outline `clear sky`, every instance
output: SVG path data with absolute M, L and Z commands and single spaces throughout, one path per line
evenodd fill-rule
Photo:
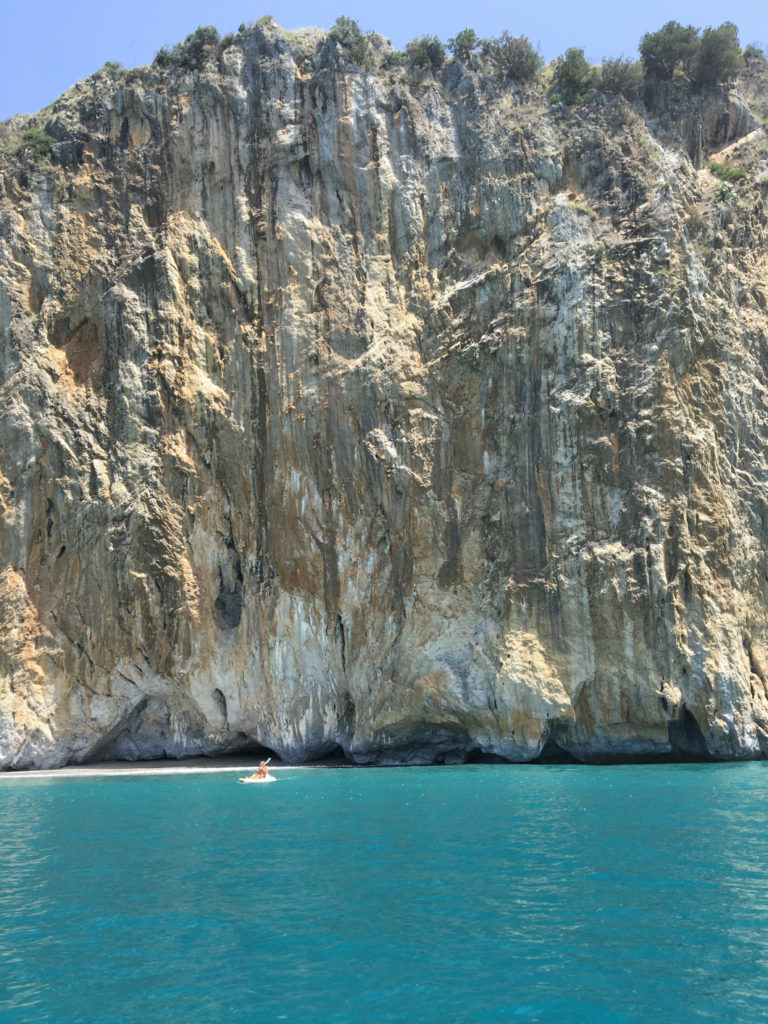
M 310 25 L 328 29 L 341 13 L 356 19 L 364 31 L 376 30 L 401 49 L 414 37 L 433 33 L 445 41 L 467 26 L 482 36 L 498 36 L 505 28 L 513 35 L 527 35 L 548 62 L 570 46 L 582 47 L 589 60 L 598 64 L 602 57 L 636 57 L 640 37 L 672 19 L 701 28 L 731 20 L 739 27 L 741 43 L 768 44 L 768 19 L 764 0 L 664 0 L 631 3 L 612 0 L 529 2 L 521 5 L 497 0 L 478 0 L 474 3 L 445 0 L 434 5 L 406 0 L 333 0 L 287 0 L 267 8 L 252 8 L 242 0 L 133 0 L 118 3 L 100 0 L 5 0 L 0 18 L 0 121 L 18 112 L 34 113 L 110 59 L 130 67 L 149 63 L 160 46 L 176 44 L 199 25 L 214 24 L 222 34 L 236 30 L 238 25 L 271 13 L 286 30 Z

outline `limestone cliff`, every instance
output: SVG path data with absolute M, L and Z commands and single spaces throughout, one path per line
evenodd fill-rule
M 542 85 L 524 89 L 457 62 L 417 85 L 400 69 L 372 73 L 345 65 L 335 44 L 317 32 L 289 38 L 267 20 L 197 71 L 103 72 L 78 85 L 36 120 L 3 127 L 47 126 L 51 156 L 5 155 L 0 168 L 0 767 L 53 766 L 90 759 L 179 756 L 259 746 L 296 761 L 339 751 L 359 762 L 462 760 L 483 755 L 522 761 L 563 751 L 579 759 L 673 756 L 753 757 L 768 751 L 768 288 L 766 75 L 754 68 L 731 90 L 653 108 L 602 95 L 577 108 L 548 104 Z M 717 202 L 707 156 L 746 169 L 733 201 Z

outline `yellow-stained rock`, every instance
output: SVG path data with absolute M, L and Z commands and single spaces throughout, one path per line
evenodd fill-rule
M 417 85 L 398 68 L 373 73 L 349 66 L 316 30 L 289 39 L 267 18 L 198 70 L 116 72 L 82 82 L 31 125 L 52 125 L 52 160 L 8 149 L 0 165 L 0 767 L 50 766 L 96 758 L 181 756 L 263 746 L 292 761 L 342 752 L 360 762 L 460 761 L 469 758 L 758 757 L 768 749 L 768 342 L 765 178 L 765 74 L 668 114 L 604 95 L 581 107 L 549 106 L 541 84 L 523 88 L 455 61 Z M 719 147 L 719 159 L 745 165 L 735 206 L 717 202 L 705 159 Z

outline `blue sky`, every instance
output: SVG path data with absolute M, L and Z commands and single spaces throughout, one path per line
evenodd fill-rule
M 589 59 L 597 64 L 603 56 L 636 56 L 639 39 L 645 32 L 657 30 L 670 19 L 704 28 L 730 19 L 739 27 L 742 46 L 752 42 L 768 45 L 768 24 L 764 4 L 753 0 L 660 2 L 626 3 L 604 0 L 585 4 L 556 0 L 520 5 L 482 0 L 472 4 L 450 0 L 435 5 L 399 0 L 368 2 L 312 0 L 288 0 L 268 8 L 252 8 L 241 0 L 133 0 L 127 3 L 90 0 L 7 0 L 0 21 L 0 121 L 17 112 L 32 113 L 45 106 L 73 84 L 99 68 L 107 60 L 119 61 L 128 67 L 149 63 L 160 46 L 175 44 L 201 24 L 215 24 L 222 34 L 269 12 L 283 28 L 292 29 L 312 25 L 328 29 L 341 13 L 356 19 L 363 30 L 375 30 L 388 37 L 398 49 L 417 36 L 434 34 L 445 40 L 469 26 L 481 36 L 497 36 L 506 28 L 512 35 L 527 35 L 548 62 L 570 46 L 582 47 Z

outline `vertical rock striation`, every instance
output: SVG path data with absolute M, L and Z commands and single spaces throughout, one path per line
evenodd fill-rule
M 267 21 L 200 71 L 93 76 L 49 111 L 54 161 L 6 157 L 0 173 L 0 766 L 24 768 L 111 757 L 135 759 L 267 747 L 290 761 L 338 752 L 362 763 L 506 758 L 755 757 L 768 749 L 768 458 L 768 252 L 764 195 L 766 78 L 747 77 L 736 90 L 691 103 L 676 119 L 606 95 L 571 110 L 452 61 L 440 80 L 410 86 L 402 71 L 368 73 L 344 65 L 333 43 L 312 32 L 292 41 Z M 735 205 L 716 203 L 707 153 L 748 168 Z

